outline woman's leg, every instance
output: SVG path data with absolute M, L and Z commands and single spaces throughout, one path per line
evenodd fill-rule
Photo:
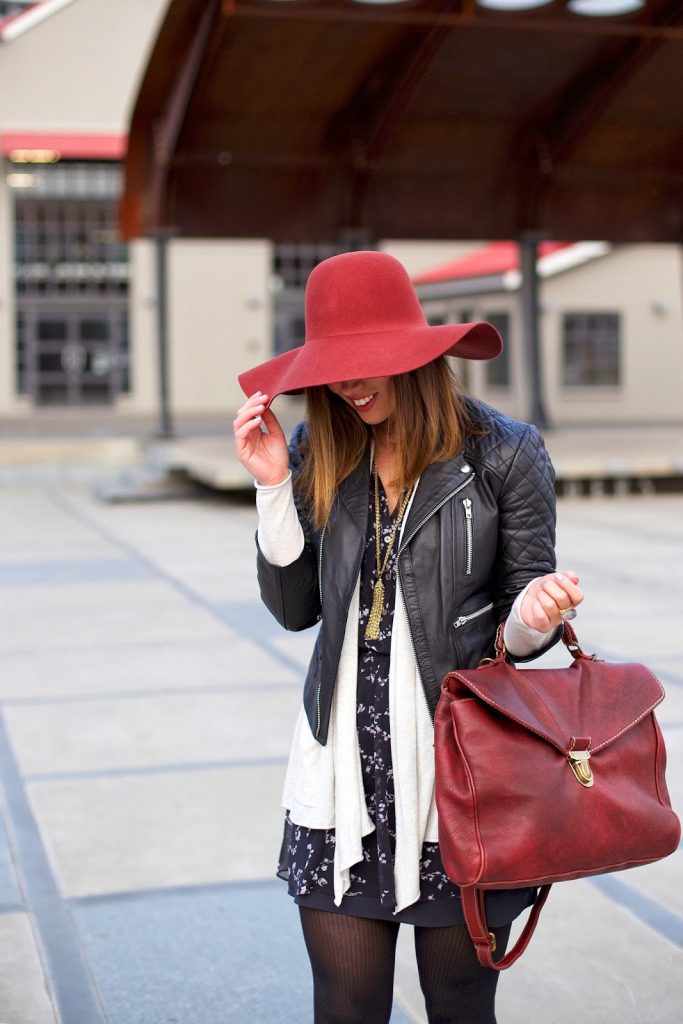
M 496 1024 L 494 1004 L 498 972 L 480 965 L 467 929 L 464 925 L 445 927 L 415 927 L 415 944 L 420 983 L 424 995 L 429 1024 Z M 510 925 L 493 929 L 496 936 L 496 957 L 504 953 L 510 935 Z
M 304 937 L 312 968 L 314 987 L 314 1024 L 388 1024 L 392 1006 L 395 952 L 399 923 L 340 914 L 312 908 L 299 907 Z

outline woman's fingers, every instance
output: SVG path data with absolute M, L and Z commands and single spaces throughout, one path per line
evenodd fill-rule
M 277 483 L 284 479 L 288 471 L 289 456 L 287 444 L 284 434 L 274 414 L 267 407 L 269 396 L 261 392 L 255 392 L 239 409 L 233 422 L 235 448 L 238 459 L 261 484 Z M 261 431 L 262 422 L 266 429 Z
M 565 596 L 560 598 L 561 603 L 560 606 L 563 610 L 567 608 L 576 606 L 582 602 L 584 598 L 583 590 L 578 586 L 579 578 L 573 572 L 557 572 L 545 578 L 548 582 L 549 587 L 559 587 Z
M 562 621 L 562 613 L 580 604 L 584 597 L 583 592 L 578 585 L 578 576 L 571 572 L 558 572 L 536 579 L 529 588 L 521 609 L 522 619 L 528 625 L 545 633 L 556 626 Z
M 260 423 L 262 422 L 262 415 L 257 415 L 242 422 L 239 426 L 234 429 L 234 434 L 236 438 L 242 438 L 245 436 L 257 427 L 260 427 Z
M 284 433 L 274 413 L 269 409 L 265 409 L 263 415 L 263 421 L 269 434 L 275 436 L 280 436 L 284 439 Z
M 240 409 L 239 409 L 233 422 L 233 428 L 236 432 L 246 423 L 263 414 L 265 410 L 267 397 L 258 392 L 250 396 Z

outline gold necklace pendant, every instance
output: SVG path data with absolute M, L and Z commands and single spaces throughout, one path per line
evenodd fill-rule
M 372 604 L 364 634 L 366 639 L 376 640 L 379 635 L 379 630 L 381 623 L 385 593 L 385 588 L 381 578 L 374 582 Z
M 364 634 L 366 639 L 374 640 L 378 639 L 383 612 L 385 593 L 383 578 L 400 524 L 404 514 L 412 491 L 412 487 L 405 492 L 400 500 L 397 513 L 387 544 L 383 565 L 381 559 L 381 525 L 378 476 L 376 465 L 373 461 L 375 509 L 376 553 L 376 581 L 373 587 L 372 603 Z

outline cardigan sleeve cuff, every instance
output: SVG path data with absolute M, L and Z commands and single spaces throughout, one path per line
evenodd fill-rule
M 299 521 L 293 495 L 291 470 L 285 479 L 276 485 L 262 486 L 255 481 L 257 511 L 259 516 L 258 527 L 258 544 L 263 556 L 270 564 L 281 567 L 289 565 L 299 557 L 304 547 L 304 535 Z
M 506 622 L 504 632 L 504 639 L 505 647 L 513 657 L 527 657 L 547 645 L 553 636 L 555 631 L 543 632 L 525 624 L 521 617 L 521 606 L 529 587 L 536 580 L 532 580 L 517 596 L 513 604 Z

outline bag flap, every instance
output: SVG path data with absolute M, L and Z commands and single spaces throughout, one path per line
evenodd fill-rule
M 444 678 L 443 688 L 453 696 L 464 697 L 464 688 L 504 715 L 542 737 L 565 754 L 571 748 L 574 737 L 590 738 L 590 749 L 594 752 L 605 747 L 636 725 L 660 703 L 664 696 L 662 685 L 650 669 L 638 663 L 615 663 L 579 657 L 568 668 L 520 669 L 506 663 L 491 664 L 471 670 L 454 670 Z

